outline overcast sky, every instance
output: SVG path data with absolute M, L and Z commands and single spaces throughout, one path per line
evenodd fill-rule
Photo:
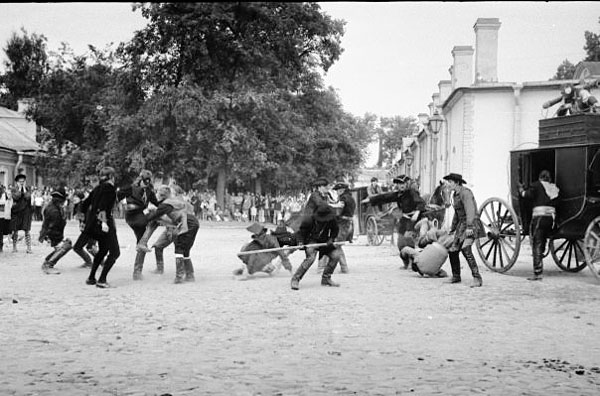
M 502 25 L 499 31 L 498 70 L 499 80 L 517 82 L 547 80 L 553 76 L 559 64 L 566 58 L 575 64 L 584 57 L 584 31 L 600 32 L 600 2 L 327 2 L 321 4 L 323 10 L 333 18 L 347 20 L 346 33 L 341 41 L 345 51 L 326 76 L 326 84 L 336 88 L 346 111 L 361 116 L 368 112 L 383 116 L 415 116 L 419 113 L 428 111 L 427 106 L 440 80 L 449 80 L 448 70 L 452 63 L 451 50 L 458 45 L 475 45 L 473 26 L 477 18 L 499 18 Z M 116 43 L 130 39 L 134 31 L 146 24 L 138 11 L 133 14 L 130 3 L 0 3 L 0 43 L 3 49 L 12 32 L 25 28 L 30 33 L 45 34 L 50 51 L 58 49 L 61 42 L 67 42 L 79 54 L 87 50 L 87 43 L 103 48 L 110 42 Z M 3 50 L 0 59 L 5 60 Z

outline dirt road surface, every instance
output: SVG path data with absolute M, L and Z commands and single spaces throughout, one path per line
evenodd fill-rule
M 16 254 L 8 242 L 0 258 L 0 395 L 480 395 L 600 395 L 600 287 L 587 269 L 575 274 L 563 272 L 547 258 L 543 282 L 526 281 L 532 270 L 530 251 L 525 245 L 515 266 L 506 274 L 493 273 L 482 266 L 484 287 L 471 290 L 469 269 L 463 262 L 463 282 L 452 286 L 443 279 L 428 279 L 401 268 L 396 249 L 387 242 L 377 247 L 367 246 L 364 235 L 345 248 L 351 273 L 333 275 L 341 288 L 321 287 L 315 264 L 300 283 L 300 291 L 290 290 L 290 274 L 283 269 L 272 277 L 260 274 L 245 282 L 234 279 L 231 272 L 241 264 L 236 254 L 249 237 L 243 223 L 202 223 L 192 254 L 197 282 L 175 285 L 173 247 L 167 248 L 165 275 L 150 274 L 155 262 L 152 252 L 147 256 L 143 281 L 132 281 L 135 237 L 122 221 L 118 228 L 121 256 L 107 279 L 114 288 L 102 289 L 84 284 L 89 270 L 79 268 L 81 261 L 72 251 L 59 262 L 60 275 L 45 275 L 39 267 L 51 247 L 34 243 L 33 254 L 26 254 L 22 241 Z M 74 240 L 79 234 L 74 221 L 69 223 L 65 234 Z M 295 269 L 302 260 L 303 251 L 290 256 Z M 41 224 L 34 221 L 32 232 L 36 239 Z

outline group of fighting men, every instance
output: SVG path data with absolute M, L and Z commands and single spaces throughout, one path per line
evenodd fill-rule
M 163 250 L 173 242 L 175 247 L 176 283 L 195 281 L 194 270 L 190 255 L 199 227 L 193 208 L 183 197 L 183 190 L 177 186 L 160 186 L 155 192 L 152 182 L 152 173 L 144 169 L 132 184 L 118 189 L 114 186 L 115 170 L 107 166 L 99 172 L 98 180 L 92 180 L 93 191 L 77 205 L 81 226 L 81 233 L 74 246 L 64 236 L 65 220 L 64 211 L 65 191 L 62 186 L 52 192 L 52 201 L 45 209 L 39 241 L 48 240 L 54 249 L 45 259 L 41 269 L 48 274 L 58 274 L 55 265 L 71 248 L 83 258 L 85 267 L 91 268 L 86 284 L 108 289 L 107 276 L 120 254 L 115 223 L 112 214 L 116 201 L 126 200 L 125 220 L 135 234 L 137 251 L 133 271 L 133 280 L 141 280 L 145 255 L 152 250 L 147 245 L 152 234 L 162 225 L 166 227 L 153 245 L 157 267 L 154 273 L 160 274 L 164 272 Z M 310 194 L 303 211 L 294 225 L 282 222 L 269 234 L 267 228 L 255 223 L 246 229 L 252 233 L 251 242 L 244 245 L 238 255 L 243 264 L 233 274 L 244 278 L 256 272 L 273 273 L 277 268 L 273 262 L 279 256 L 282 266 L 291 273 L 291 290 L 298 290 L 300 281 L 318 257 L 322 286 L 339 287 L 331 278 L 339 262 L 342 274 L 349 272 L 343 245 L 354 240 L 354 218 L 356 204 L 347 183 L 336 183 L 330 191 L 327 179 L 321 178 L 313 183 L 315 190 Z M 404 175 L 393 178 L 393 190 L 386 193 L 371 187 L 368 197 L 363 202 L 379 208 L 388 203 L 396 203 L 398 212 L 396 224 L 398 235 L 398 249 L 405 268 L 410 267 L 422 276 L 445 277 L 446 273 L 440 268 L 449 257 L 452 275 L 449 283 L 461 283 L 460 252 L 466 260 L 473 278 L 472 287 L 481 287 L 483 283 L 472 249 L 475 240 L 485 236 L 473 194 L 460 174 L 451 173 L 443 178 L 450 193 L 454 216 L 449 231 L 441 230 L 428 214 L 425 201 L 411 185 L 411 179 Z M 520 187 L 521 195 L 534 198 L 538 210 L 534 214 L 534 277 L 530 280 L 540 280 L 542 275 L 541 251 L 548 231 L 546 216 L 552 215 L 551 201 L 555 201 L 559 191 L 553 183 L 548 184 L 548 172 L 544 171 L 540 176 L 540 181 L 529 188 Z M 288 256 L 292 250 L 304 250 L 305 258 L 294 272 Z M 98 243 L 92 259 L 82 248 Z M 23 186 L 24 176 L 20 175 L 15 179 Z M 101 265 L 103 269 L 98 280 L 95 274 Z
M 183 191 L 179 186 L 160 186 L 155 193 L 152 183 L 152 173 L 144 169 L 133 183 L 122 188 L 115 188 L 115 170 L 111 167 L 106 167 L 100 170 L 97 183 L 88 196 L 80 202 L 77 209 L 80 216 L 80 226 L 81 234 L 72 249 L 84 259 L 84 267 L 90 267 L 90 272 L 85 284 L 108 289 L 107 275 L 120 255 L 120 250 L 113 213 L 114 205 L 119 201 L 126 199 L 125 221 L 135 233 L 137 255 L 134 263 L 133 280 L 140 280 L 146 253 L 151 250 L 147 247 L 147 242 L 160 224 L 166 228 L 155 242 L 154 247 L 157 267 L 155 273 L 162 274 L 164 270 L 163 250 L 170 244 L 174 243 L 176 271 L 175 283 L 191 282 L 195 281 L 194 270 L 190 255 L 199 227 L 199 223 L 190 204 L 182 197 Z M 65 191 L 62 186 L 52 192 L 52 200 L 44 210 L 44 218 L 39 238 L 40 242 L 47 240 L 54 249 L 45 259 L 41 269 L 47 274 L 60 274 L 54 265 L 71 250 L 71 241 L 64 238 L 64 230 L 66 223 L 64 212 Z M 85 245 L 93 241 L 97 242 L 98 248 L 92 258 L 82 249 Z M 100 277 L 96 280 L 96 273 L 102 265 Z

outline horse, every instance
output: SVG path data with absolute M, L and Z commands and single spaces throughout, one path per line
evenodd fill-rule
M 433 221 L 437 221 L 437 226 L 441 229 L 448 231 L 451 225 L 453 214 L 453 208 L 451 202 L 451 191 L 446 183 L 440 181 L 440 182 L 431 195 L 425 199 L 426 203 L 426 208 L 423 215 Z

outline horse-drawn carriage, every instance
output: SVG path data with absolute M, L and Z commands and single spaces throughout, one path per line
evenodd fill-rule
M 509 270 L 517 260 L 522 242 L 525 236 L 529 235 L 532 209 L 529 203 L 522 199 L 518 191 L 519 184 L 528 185 L 535 181 L 542 170 L 548 170 L 555 175 L 555 182 L 560 188 L 560 193 L 554 230 L 549 239 L 545 255 L 550 254 L 557 266 L 566 272 L 577 272 L 588 266 L 599 280 L 600 250 L 600 114 L 579 114 L 539 120 L 539 148 L 510 151 L 510 188 L 511 204 L 499 198 L 491 198 L 482 203 L 479 212 L 487 237 L 476 241 L 476 247 L 483 262 L 492 271 L 503 273 Z
M 381 245 L 386 237 L 390 237 L 392 244 L 394 231 L 397 227 L 398 221 L 402 215 L 395 202 L 383 204 L 379 207 L 368 202 L 362 202 L 368 197 L 367 190 L 367 186 L 351 189 L 353 197 L 357 203 L 356 213 L 359 226 L 358 235 L 366 235 L 368 244 L 375 246 Z M 444 188 L 445 186 L 440 184 L 431 195 L 423 197 L 427 203 L 425 212 L 421 216 L 426 216 L 441 226 L 444 221 L 446 210 L 445 203 L 449 200 L 443 195 L 448 193 Z

